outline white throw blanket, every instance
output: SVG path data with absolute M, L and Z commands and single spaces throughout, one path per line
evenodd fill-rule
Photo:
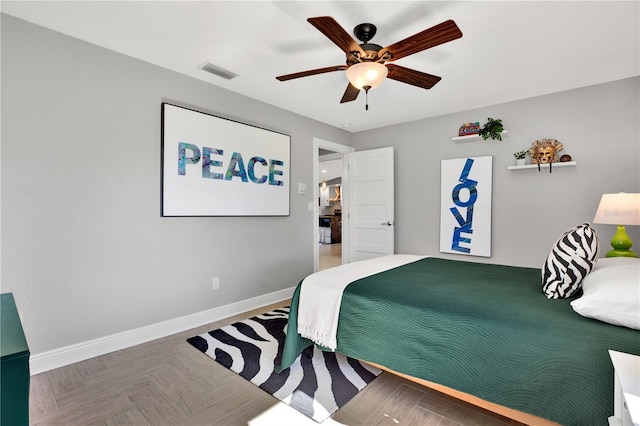
M 301 336 L 311 340 L 315 343 L 335 351 L 337 344 L 337 329 L 341 302 L 344 289 L 353 281 L 422 259 L 427 256 L 409 255 L 388 255 L 367 260 L 346 264 L 318 272 L 310 275 L 302 281 L 299 297 L 297 322 L 298 332 Z

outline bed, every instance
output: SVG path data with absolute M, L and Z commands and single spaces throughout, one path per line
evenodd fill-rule
M 614 373 L 608 350 L 640 355 L 640 331 L 585 317 L 576 313 L 570 303 L 583 293 L 568 298 L 548 299 L 541 290 L 541 269 L 477 263 L 428 257 L 353 281 L 343 291 L 339 314 L 336 351 L 375 364 L 393 372 L 456 395 L 525 423 L 536 423 L 535 418 L 566 425 L 603 425 L 613 413 Z M 285 368 L 305 349 L 315 343 L 298 335 L 297 316 L 301 284 L 294 291 L 281 368 Z

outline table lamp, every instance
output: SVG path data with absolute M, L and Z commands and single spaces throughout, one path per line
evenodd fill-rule
M 613 249 L 606 253 L 606 257 L 639 257 L 631 250 L 632 242 L 626 232 L 624 225 L 640 225 L 640 193 L 621 193 L 603 194 L 593 221 L 593 223 L 617 225 L 617 230 L 611 241 L 611 245 Z

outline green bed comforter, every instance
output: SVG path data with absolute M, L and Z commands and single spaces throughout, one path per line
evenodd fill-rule
M 383 365 L 393 370 L 447 386 L 498 404 L 568 425 L 604 425 L 613 413 L 613 368 L 608 355 L 608 349 L 640 355 L 640 331 L 611 325 L 583 317 L 574 312 L 568 299 L 550 300 L 542 294 L 540 269 L 484 264 L 433 258 L 422 260 L 359 280 L 348 285 L 343 295 L 339 321 L 337 351 L 349 356 Z M 296 328 L 299 285 L 294 294 L 281 367 L 286 368 L 312 342 L 299 336 Z

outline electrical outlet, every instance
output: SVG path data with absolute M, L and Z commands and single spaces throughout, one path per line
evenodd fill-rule
M 220 287 L 220 278 L 218 277 L 213 277 L 212 280 L 212 289 L 214 290 L 218 290 Z

